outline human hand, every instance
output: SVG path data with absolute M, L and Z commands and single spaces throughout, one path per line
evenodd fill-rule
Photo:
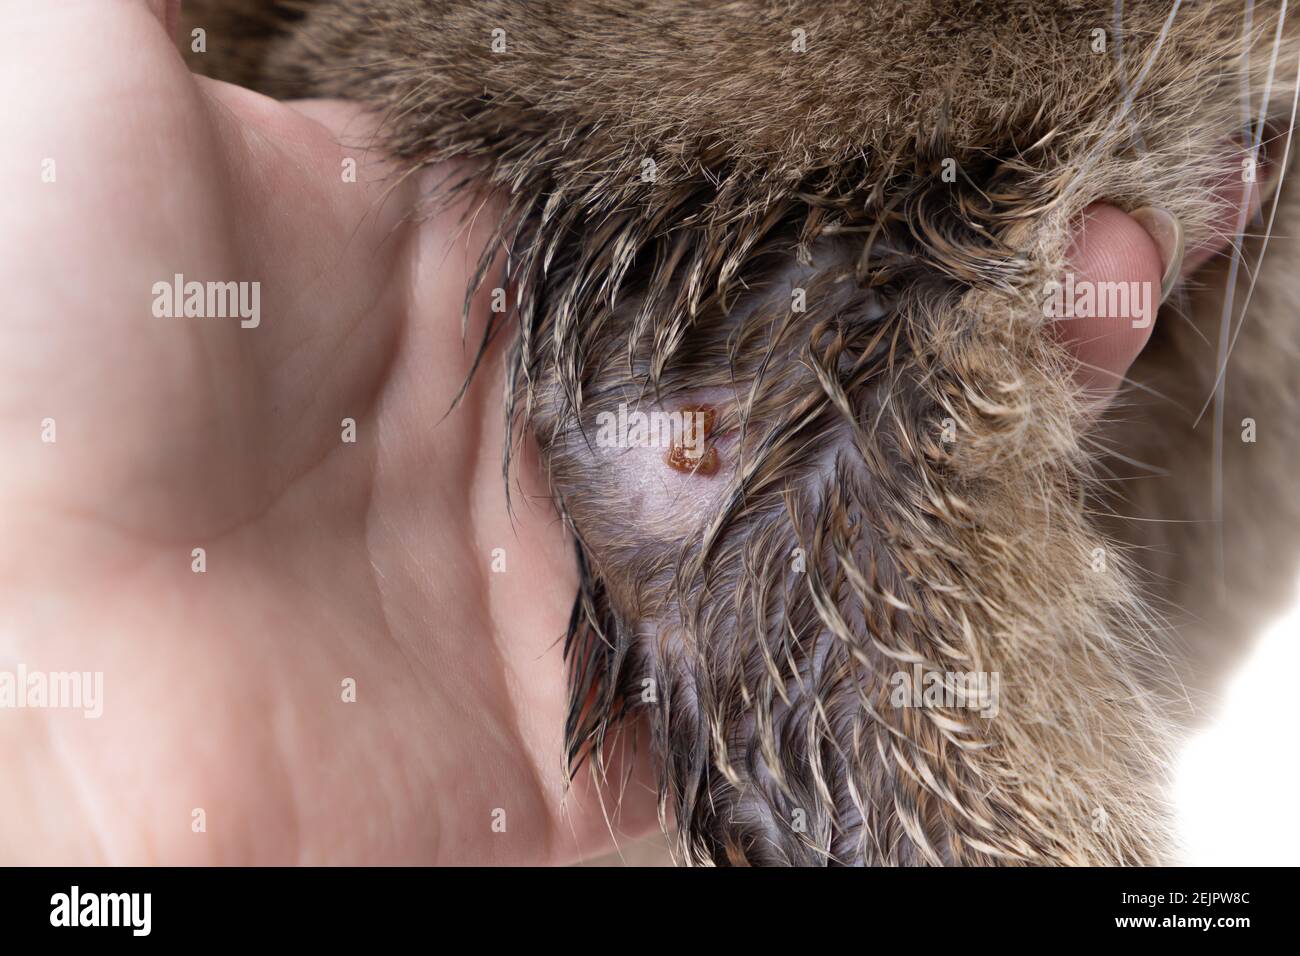
M 102 672 L 102 717 L 86 720 L 80 710 L 0 708 L 0 856 L 11 862 L 202 863 L 561 863 L 604 850 L 612 842 L 602 806 L 583 774 L 568 793 L 562 759 L 565 685 L 560 645 L 577 587 L 572 547 L 551 507 L 535 459 L 522 456 L 510 520 L 502 477 L 501 365 L 495 354 L 449 416 L 488 310 L 488 292 L 475 299 L 468 347 L 461 340 L 462 291 L 486 239 L 492 211 L 459 208 L 417 224 L 407 220 L 428 178 L 401 178 L 365 147 L 371 119 L 344 103 L 286 104 L 189 74 L 161 27 L 162 3 L 74 0 L 50 6 L 2 2 L 5 119 L 3 284 L 11 296 L 1 329 L 0 672 Z M 182 303 L 157 305 L 177 273 L 189 281 L 248 283 L 244 316 L 185 317 Z M 654 820 L 642 788 L 631 785 L 618 829 L 634 836 Z

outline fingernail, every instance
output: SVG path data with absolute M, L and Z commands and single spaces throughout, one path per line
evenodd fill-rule
M 1129 213 L 1149 234 L 1159 249 L 1164 267 L 1161 285 L 1161 304 L 1167 299 L 1179 277 L 1185 253 L 1184 233 L 1181 222 L 1164 208 L 1147 206 Z

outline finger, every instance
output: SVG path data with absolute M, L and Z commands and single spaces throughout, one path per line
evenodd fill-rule
M 1077 380 L 1099 406 L 1109 401 L 1149 339 L 1158 307 L 1178 282 L 1230 248 L 1233 239 L 1257 213 L 1276 171 L 1266 160 L 1258 160 L 1232 140 L 1203 182 L 1207 192 L 1214 196 L 1217 208 L 1204 239 L 1184 251 L 1181 224 L 1165 211 L 1149 207 L 1126 214 L 1113 206 L 1097 203 L 1087 208 L 1067 254 L 1067 271 L 1057 315 L 1056 332 L 1079 361 Z
M 1098 204 L 1086 208 L 1079 228 L 1067 252 L 1067 273 L 1063 280 L 1055 331 L 1079 361 L 1078 380 L 1092 399 L 1102 403 L 1110 399 L 1151 335 L 1167 264 L 1178 254 L 1173 248 L 1161 249 L 1161 245 L 1173 246 L 1172 237 L 1161 236 L 1159 241 L 1139 220 L 1110 205 Z
M 168 38 L 174 38 L 179 18 L 181 0 L 145 0 L 146 5 L 163 26 Z

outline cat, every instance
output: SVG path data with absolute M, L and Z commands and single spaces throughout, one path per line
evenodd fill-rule
M 451 168 L 446 194 L 499 193 L 506 209 L 472 288 L 504 247 L 513 299 L 491 332 L 508 338 L 508 416 L 536 437 L 557 506 L 572 530 L 582 580 L 565 649 L 571 674 L 568 761 L 602 763 L 610 740 L 633 715 L 648 714 L 664 818 L 673 820 L 676 858 L 694 864 L 1151 864 L 1178 859 L 1167 794 L 1172 753 L 1251 634 L 1288 596 L 1294 579 L 1300 394 L 1292 383 L 1300 336 L 1293 312 L 1300 200 L 1286 182 L 1300 37 L 1279 4 L 1112 2 L 753 0 L 714 4 L 650 0 L 313 0 L 188 0 L 185 25 L 208 31 L 194 69 L 281 98 L 335 96 L 369 103 L 383 119 L 383 146 L 405 168 Z M 1089 408 L 1042 306 L 1042 290 L 1061 274 L 1074 223 L 1093 202 L 1168 210 L 1194 245 L 1225 250 L 1172 292 L 1118 400 L 1099 416 Z M 601 420 L 629 412 L 701 415 L 703 446 L 688 449 L 681 429 L 659 444 L 595 442 Z M 1216 186 L 1228 175 L 1280 183 L 1241 241 L 1216 213 Z

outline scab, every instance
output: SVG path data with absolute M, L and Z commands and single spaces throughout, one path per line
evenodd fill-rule
M 717 472 L 720 462 L 717 450 L 709 441 L 716 418 L 716 411 L 711 406 L 686 406 L 680 410 L 682 425 L 681 433 L 671 446 L 666 458 L 667 464 L 672 468 L 682 473 L 710 477 Z M 699 448 L 703 444 L 703 451 L 692 455 L 687 448 Z M 701 433 L 697 436 L 694 431 L 698 427 Z

